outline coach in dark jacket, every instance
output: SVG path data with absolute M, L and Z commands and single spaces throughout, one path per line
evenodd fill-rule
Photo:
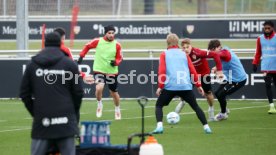
M 52 143 L 58 146 L 61 153 L 65 155 L 75 155 L 74 136 L 78 134 L 78 130 L 79 112 L 83 95 L 83 91 L 80 79 L 78 76 L 79 73 L 77 65 L 60 51 L 60 36 L 56 33 L 49 33 L 45 39 L 45 48 L 38 54 L 32 58 L 25 71 L 22 81 L 20 91 L 20 96 L 30 114 L 33 116 L 32 135 L 32 143 L 31 154 L 39 155 L 44 154 Z

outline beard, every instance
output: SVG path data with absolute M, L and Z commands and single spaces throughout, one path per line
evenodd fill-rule
M 264 35 L 267 37 L 272 36 L 270 35 L 274 32 L 272 31 L 270 32 L 264 32 Z

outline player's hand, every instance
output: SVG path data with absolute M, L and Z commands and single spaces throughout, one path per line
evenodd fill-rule
M 222 79 L 224 78 L 224 75 L 222 71 L 216 71 L 216 77 L 221 80 Z
M 76 62 L 79 64 L 81 64 L 83 60 L 83 57 L 79 57 L 78 61 Z
M 197 89 L 200 95 L 201 94 L 203 97 L 205 95 L 204 91 L 202 87 L 198 87 Z
M 253 72 L 256 73 L 257 71 L 257 65 L 255 64 L 253 64 Z
M 156 91 L 156 95 L 159 96 L 161 93 L 162 89 L 160 88 L 159 87 Z
M 214 66 L 211 70 L 211 73 L 216 73 L 217 72 L 217 68 L 215 67 Z
M 116 61 L 112 60 L 110 61 L 110 65 L 114 67 L 115 66 L 116 66 L 115 62 Z
M 83 79 L 84 83 L 88 84 L 92 84 L 96 82 L 95 81 L 94 77 L 90 74 L 88 75 L 86 75 Z

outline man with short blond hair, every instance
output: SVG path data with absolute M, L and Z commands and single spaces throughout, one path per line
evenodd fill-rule
M 167 37 L 167 50 L 161 53 L 160 58 L 158 74 L 158 88 L 156 94 L 158 97 L 156 104 L 155 111 L 157 123 L 157 127 L 153 132 L 153 134 L 162 134 L 164 129 L 163 128 L 163 107 L 169 105 L 170 101 L 176 96 L 180 97 L 188 103 L 196 113 L 199 119 L 203 125 L 204 131 L 208 134 L 212 132 L 208 124 L 204 113 L 198 105 L 196 99 L 192 90 L 192 86 L 191 77 L 192 75 L 194 78 L 195 84 L 199 92 L 204 95 L 202 87 L 195 69 L 190 59 L 178 46 L 178 42 L 179 40 L 176 34 L 169 34 Z

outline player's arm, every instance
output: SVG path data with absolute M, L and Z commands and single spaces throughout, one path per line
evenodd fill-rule
M 220 57 L 216 52 L 212 51 L 207 51 L 196 48 L 194 48 L 194 52 L 198 57 L 205 58 L 213 58 L 216 64 L 217 71 L 221 71 L 222 69 L 222 64 L 220 58 Z
M 61 45 L 60 48 L 60 50 L 64 52 L 69 58 L 73 60 L 73 56 L 71 51 L 70 48 L 67 47 L 63 45 Z
M 19 95 L 26 108 L 31 115 L 32 117 L 33 115 L 33 105 L 32 92 L 30 69 L 30 65 L 28 65 L 23 76 L 20 88 L 20 93 Z
M 260 37 L 258 37 L 256 45 L 256 50 L 254 58 L 252 63 L 253 65 L 253 72 L 256 72 L 257 70 L 257 66 L 259 65 L 262 53 L 261 48 Z
M 80 64 L 85 56 L 89 51 L 89 50 L 97 47 L 99 40 L 99 38 L 96 38 L 86 44 L 83 48 L 79 55 L 80 56 L 78 60 L 78 64 Z
M 256 51 L 252 64 L 258 65 L 260 63 L 261 55 L 262 55 L 261 48 L 260 37 L 258 37 L 256 45 Z
M 228 50 L 224 49 L 222 50 L 218 53 L 217 54 L 219 55 L 220 59 L 226 62 L 229 62 L 231 59 L 231 54 Z
M 122 53 L 121 50 L 121 45 L 122 44 L 118 43 L 116 45 L 116 53 L 115 60 L 113 61 L 111 61 L 111 65 L 114 66 L 119 66 L 123 59 Z
M 204 90 L 202 89 L 200 80 L 195 68 L 189 56 L 187 54 L 188 65 L 192 79 L 194 83 L 197 88 L 198 92 L 203 96 L 204 96 Z
M 161 92 L 161 91 L 164 87 L 164 85 L 166 81 L 166 65 L 165 56 L 165 52 L 162 52 L 160 56 L 159 62 L 158 75 L 158 88 L 156 92 L 156 95 L 159 96 Z

